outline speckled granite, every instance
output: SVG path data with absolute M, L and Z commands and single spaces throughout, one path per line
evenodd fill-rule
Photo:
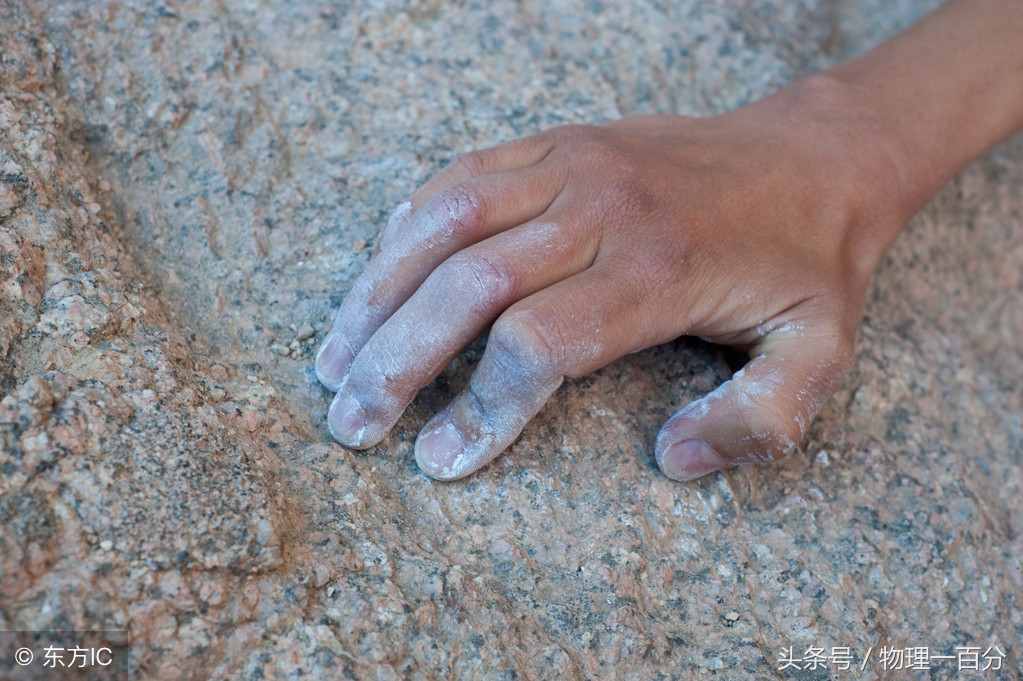
M 323 422 L 329 396 L 315 381 L 310 357 L 393 206 L 455 153 L 556 125 L 648 111 L 711 114 L 746 102 L 888 36 L 933 3 L 758 0 L 443 2 L 312 2 L 24 3 L 0 2 L 0 630 L 122 629 L 114 665 L 85 673 L 148 679 L 581 679 L 946 678 L 1015 679 L 1023 675 L 1023 350 L 1023 140 L 1017 139 L 966 170 L 912 222 L 875 277 L 852 374 L 788 461 L 677 485 L 659 476 L 650 451 L 662 420 L 730 375 L 717 349 L 688 339 L 635 355 L 561 389 L 506 456 L 466 481 L 441 485 L 418 473 L 410 451 L 417 430 L 465 381 L 481 349 L 473 346 L 416 401 L 387 441 L 358 455 L 331 443 Z M 1005 651 L 998 670 L 955 672 L 962 660 L 931 660 L 932 671 L 883 671 L 878 650 L 927 646 L 931 656 Z M 804 661 L 810 648 L 851 648 L 852 669 L 782 669 L 783 648 Z M 68 678 L 10 662 L 16 637 L 0 634 L 0 677 Z

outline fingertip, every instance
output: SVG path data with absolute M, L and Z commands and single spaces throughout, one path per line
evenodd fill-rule
M 318 380 L 328 389 L 334 392 L 338 391 L 354 359 L 354 355 L 348 345 L 340 334 L 330 334 L 317 353 L 314 365 Z
M 372 445 L 365 443 L 369 420 L 363 407 L 350 392 L 342 391 L 335 396 L 329 410 L 327 420 L 328 428 L 335 440 L 348 447 L 356 449 L 362 449 Z
M 657 462 L 663 472 L 668 478 L 678 481 L 691 481 L 725 468 L 728 464 L 716 451 L 707 444 L 699 440 L 692 439 L 674 443 L 658 448 L 656 455 Z
M 440 480 L 453 480 L 463 476 L 465 448 L 461 435 L 448 419 L 442 419 L 439 423 L 433 426 L 428 425 L 420 434 L 415 444 L 414 451 L 417 463 L 422 471 L 432 478 Z

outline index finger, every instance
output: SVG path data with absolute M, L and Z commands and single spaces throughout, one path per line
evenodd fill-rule
M 541 133 L 535 135 L 499 144 L 495 146 L 459 155 L 444 168 L 415 191 L 408 200 L 413 210 L 417 209 L 431 198 L 445 190 L 456 186 L 478 177 L 513 171 L 538 164 L 553 150 L 554 142 L 549 134 Z

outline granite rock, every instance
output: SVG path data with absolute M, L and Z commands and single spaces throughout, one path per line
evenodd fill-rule
M 364 454 L 332 444 L 323 422 L 330 395 L 315 381 L 311 358 L 340 300 L 365 263 L 390 210 L 456 153 L 565 123 L 599 121 L 634 112 L 716 113 L 759 98 L 792 79 L 877 43 L 935 4 L 921 1 L 842 3 L 820 0 L 454 2 L 363 0 L 348 3 L 259 1 L 49 3 L 0 1 L 0 630 L 118 630 L 120 640 L 110 678 L 604 679 L 829 678 L 828 670 L 779 670 L 782 650 L 849 648 L 855 663 L 840 678 L 883 678 L 877 650 L 927 646 L 933 656 L 974 645 L 1002 668 L 963 672 L 973 679 L 1008 679 L 1023 676 L 1023 349 L 1023 145 L 1018 138 L 969 167 L 920 213 L 890 251 L 872 285 L 853 370 L 793 456 L 775 466 L 738 469 L 684 485 L 665 480 L 652 462 L 652 441 L 667 416 L 728 378 L 730 355 L 688 338 L 636 354 L 562 388 L 504 457 L 465 481 L 443 485 L 420 474 L 410 453 L 418 428 L 465 383 L 483 345 L 476 342 L 418 397 L 389 438 Z M 9 662 L 16 638 L 0 634 L 0 672 L 12 678 L 49 678 Z M 957 660 L 942 660 L 897 678 L 951 678 Z

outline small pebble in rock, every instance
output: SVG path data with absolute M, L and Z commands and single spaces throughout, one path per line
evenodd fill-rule
M 109 551 L 113 548 L 113 544 L 111 540 L 104 540 L 99 543 L 100 548 L 104 551 Z
M 303 341 L 315 336 L 316 332 L 315 328 L 311 324 L 305 323 L 298 328 L 296 336 L 297 336 L 298 340 Z
M 276 354 L 283 357 L 287 357 L 291 354 L 291 350 L 289 347 L 276 343 L 271 345 L 271 350 Z
M 734 611 L 730 611 L 723 616 L 727 627 L 731 627 L 740 617 L 739 613 Z
M 246 377 L 249 382 L 254 383 L 258 382 L 258 380 L 257 376 L 253 375 L 249 375 Z

